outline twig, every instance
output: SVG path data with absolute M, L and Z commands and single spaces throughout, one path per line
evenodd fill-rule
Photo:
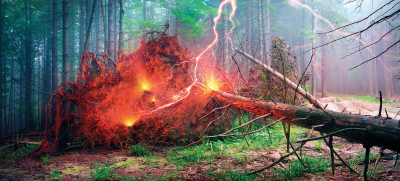
M 370 176 L 371 181 L 372 180 L 375 174 L 377 166 L 380 161 L 380 160 L 384 154 L 384 149 L 382 146 L 379 153 L 379 155 L 376 161 L 372 172 Z
M 258 60 L 244 52 L 240 50 L 236 49 L 234 50 L 238 52 L 241 54 L 252 61 L 258 64 L 264 68 L 275 76 L 282 81 L 285 81 L 288 86 L 295 90 L 301 95 L 307 99 L 311 103 L 316 107 L 318 108 L 322 108 L 322 104 L 313 96 L 309 94 L 304 90 L 300 87 L 299 87 L 294 83 L 288 79 L 287 79 L 281 74 L 270 67 L 264 64 Z M 296 90 L 296 87 L 298 87 L 298 90 Z
M 332 149 L 334 154 L 343 162 L 341 163 L 345 163 L 343 164 L 351 170 L 349 171 L 351 171 L 357 174 L 357 175 L 361 175 L 359 173 L 352 168 L 351 169 L 350 165 L 347 164 L 340 156 L 334 149 Z M 325 139 L 321 139 L 326 143 L 324 144 L 329 145 L 328 143 Z M 324 135 L 322 133 L 319 134 Z
M 367 181 L 368 178 L 367 177 L 368 167 L 369 163 L 369 159 L 370 149 L 371 147 L 367 145 L 364 145 L 365 149 L 366 149 L 364 163 L 364 171 L 363 173 L 364 181 Z
M 380 106 L 378 116 L 381 117 L 382 107 L 382 95 L 381 91 L 379 91 L 380 97 Z

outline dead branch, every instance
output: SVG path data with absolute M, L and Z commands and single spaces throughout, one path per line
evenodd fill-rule
M 276 71 L 269 66 L 264 64 L 260 61 L 240 50 L 236 49 L 235 50 L 247 58 L 261 66 L 271 73 L 275 76 L 282 81 L 283 81 L 291 88 L 296 91 L 301 95 L 307 99 L 312 104 L 316 107 L 322 109 L 323 107 L 321 103 L 313 96 L 300 87 L 296 86 L 298 85 L 294 83 L 290 80 L 286 78 L 280 73 Z

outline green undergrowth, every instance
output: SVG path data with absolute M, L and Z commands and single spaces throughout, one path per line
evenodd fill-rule
M 11 148 L 5 149 L 3 149 L 0 153 L 0 159 L 6 160 L 10 159 L 14 159 L 23 157 L 27 155 L 30 152 L 38 147 L 40 145 L 26 145 L 28 146 L 21 147 L 13 152 Z
M 315 174 L 317 173 L 324 172 L 330 167 L 330 163 L 329 159 L 322 156 L 312 157 L 314 156 L 303 156 L 305 157 L 301 157 L 301 158 L 305 165 L 305 168 L 302 164 L 300 160 L 296 159 L 292 161 L 289 162 L 284 169 L 278 169 L 274 168 L 276 173 L 277 178 L 280 180 L 288 180 L 300 177 L 304 177 L 306 172 L 307 173 Z
M 200 143 L 194 145 L 180 150 L 173 151 L 169 151 L 166 158 L 168 162 L 178 166 L 184 166 L 204 162 L 211 162 L 217 158 L 222 158 L 230 156 L 235 159 L 239 163 L 245 163 L 247 160 L 249 150 L 258 150 L 275 149 L 283 147 L 286 142 L 286 139 L 284 135 L 282 123 L 276 123 L 275 125 L 256 133 L 244 136 L 236 136 L 222 137 L 204 140 Z M 295 126 L 291 126 L 291 134 L 290 139 L 292 143 L 305 135 L 300 131 L 302 128 Z M 265 126 L 265 123 L 253 124 L 249 132 L 257 130 Z M 229 134 L 241 134 L 241 129 L 237 129 Z M 236 120 L 234 127 L 239 126 L 238 120 Z M 243 131 L 246 131 L 247 127 L 243 127 Z M 270 123 L 275 120 L 269 120 Z

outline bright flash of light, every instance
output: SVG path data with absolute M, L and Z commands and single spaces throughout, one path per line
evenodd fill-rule
M 236 0 L 223 0 L 225 1 L 221 2 L 218 8 L 218 16 L 213 19 L 214 21 L 213 32 L 214 30 L 215 37 L 214 41 L 202 52 L 195 58 L 195 65 L 193 71 L 193 81 L 191 85 L 190 85 L 186 88 L 180 91 L 179 94 L 173 96 L 173 102 L 163 105 L 153 110 L 140 112 L 139 116 L 137 117 L 135 121 L 138 120 L 141 115 L 148 115 L 153 113 L 157 111 L 173 105 L 189 96 L 192 87 L 198 84 L 200 84 L 204 86 L 206 86 L 200 82 L 199 83 L 199 78 L 197 76 L 199 68 L 199 60 L 207 51 L 211 50 L 212 47 L 217 44 L 219 37 L 219 35 L 217 31 L 217 24 L 221 17 L 222 9 L 225 5 L 230 4 L 232 8 L 229 18 L 233 25 L 231 29 L 228 34 L 231 34 L 235 26 L 235 24 L 233 20 L 234 15 L 237 8 L 236 4 Z
M 142 83 L 142 87 L 144 91 L 145 89 L 145 91 L 149 89 L 149 87 L 146 83 Z
M 152 102 L 155 102 L 156 100 L 156 98 L 154 96 L 152 99 Z
M 136 117 L 127 117 L 129 118 L 125 119 L 124 124 L 127 126 L 132 126 L 138 119 L 137 115 Z
M 219 84 L 215 78 L 214 77 L 214 76 L 209 77 L 211 78 L 206 79 L 206 87 L 207 87 L 209 91 L 215 90 L 219 90 L 220 85 Z

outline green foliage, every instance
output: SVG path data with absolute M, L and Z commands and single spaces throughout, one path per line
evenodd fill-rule
M 10 149 L 3 149 L 0 153 L 0 159 L 7 159 L 12 152 Z
M 4 160 L 15 158 L 20 158 L 26 156 L 26 154 L 37 148 L 40 145 L 28 145 L 25 147 L 21 147 L 17 150 L 13 152 L 12 153 L 11 149 L 5 149 L 0 152 L 0 159 L 6 159 Z
M 319 140 L 314 141 L 314 145 L 317 150 L 321 150 L 322 148 L 322 144 L 323 146 L 322 142 L 323 141 L 319 139 Z
M 51 158 L 48 154 L 47 156 L 42 156 L 41 159 L 43 164 L 49 164 L 51 162 L 50 159 Z
M 148 154 L 148 152 L 146 146 L 141 144 L 137 144 L 135 145 L 131 145 L 130 147 L 131 151 L 130 155 L 133 156 L 144 156 Z
M 141 178 L 138 174 L 136 177 L 130 176 L 123 178 L 119 178 L 119 180 L 124 181 L 137 181 L 141 180 L 146 181 L 165 181 L 174 180 L 175 173 L 178 171 L 174 171 L 170 172 L 171 173 L 164 175 L 166 176 L 154 177 L 154 175 L 150 176 L 148 174 L 146 178 Z
M 278 169 L 275 169 L 278 174 L 278 176 L 281 180 L 285 180 L 292 179 L 292 178 L 304 176 L 304 173 L 310 173 L 314 174 L 320 172 L 324 172 L 329 166 L 329 159 L 327 159 L 322 156 L 313 157 L 311 156 L 303 156 L 305 157 L 301 157 L 303 161 L 306 166 L 306 168 L 304 168 L 302 164 L 299 159 L 298 161 L 297 159 L 290 162 L 287 166 L 287 167 L 282 170 Z
M 114 171 L 115 167 L 112 167 L 111 164 L 107 164 L 106 161 L 107 161 L 106 158 L 103 165 L 102 165 L 99 163 L 95 163 L 94 166 L 94 170 L 90 171 L 90 174 L 92 178 L 92 180 L 96 181 L 100 181 L 109 180 L 114 177 L 115 177 L 115 175 Z
M 358 163 L 357 158 L 355 158 L 355 157 L 351 159 L 349 157 L 347 158 L 348 160 L 349 165 L 352 169 L 356 169 L 354 168 L 356 167 Z M 349 171 L 350 172 L 351 172 L 350 168 Z
M 336 98 L 336 102 L 341 102 L 341 98 L 340 100 L 337 96 Z
M 52 180 L 62 180 L 62 177 L 59 175 L 57 170 L 53 170 L 50 174 Z
M 252 181 L 257 179 L 257 175 L 247 175 L 251 172 L 245 169 L 240 171 L 239 167 L 236 171 L 229 170 L 227 171 L 223 171 L 219 173 L 215 173 L 209 172 L 205 175 L 212 178 L 212 179 L 224 181 Z

